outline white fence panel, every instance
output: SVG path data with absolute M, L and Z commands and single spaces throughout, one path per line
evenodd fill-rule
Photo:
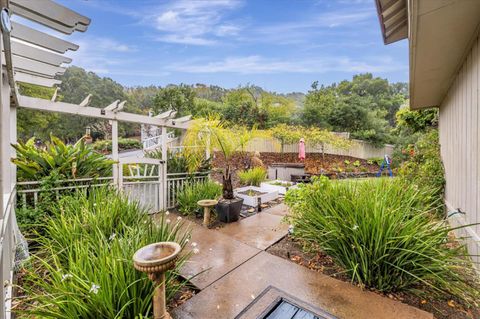
M 184 188 L 187 183 L 198 182 L 202 182 L 208 180 L 209 177 L 208 172 L 198 172 L 193 174 L 181 173 L 173 173 L 167 174 L 167 202 L 166 204 L 167 210 L 176 206 L 178 197 L 178 193 Z
M 160 211 L 160 195 L 159 188 L 161 186 L 157 176 L 150 176 L 147 178 L 137 176 L 123 182 L 122 188 L 132 200 L 136 200 L 151 210 L 156 211 Z M 209 176 L 209 172 L 197 172 L 195 173 L 173 173 L 167 174 L 167 183 L 166 208 L 169 209 L 176 206 L 179 191 L 189 182 L 202 182 L 208 180 Z M 88 178 L 73 180 L 58 181 L 58 186 L 48 190 L 57 196 L 63 193 L 83 189 L 109 185 L 113 185 L 113 177 L 105 177 L 96 179 Z M 41 189 L 40 182 L 18 182 L 18 204 L 21 206 L 27 206 L 36 207 L 41 199 L 41 194 L 47 191 Z

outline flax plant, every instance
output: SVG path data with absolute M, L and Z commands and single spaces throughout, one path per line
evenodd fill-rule
M 162 241 L 175 241 L 183 247 L 188 243 L 189 231 L 183 228 L 182 220 L 171 220 L 164 215 L 154 222 L 136 202 L 131 202 L 124 196 L 111 189 L 103 188 L 61 199 L 54 214 L 45 227 L 45 235 L 40 238 L 40 250 L 25 269 L 26 273 L 22 287 L 27 297 L 22 302 L 27 310 L 19 313 L 20 317 L 24 315 L 45 318 L 131 318 L 151 316 L 151 297 L 154 290 L 153 284 L 146 275 L 134 269 L 132 257 L 136 250 L 147 244 Z M 166 273 L 167 300 L 171 298 L 183 285 L 178 279 L 178 269 L 187 259 L 189 254 L 183 254 L 174 270 Z
M 201 209 L 200 208 L 197 203 L 200 200 L 206 199 L 210 199 L 214 200 L 220 198 L 222 191 L 222 186 L 212 181 L 207 181 L 205 182 L 195 182 L 187 184 L 184 188 L 180 190 L 177 196 L 178 209 L 183 215 L 193 214 Z
M 260 186 L 261 182 L 265 181 L 267 176 L 267 171 L 262 167 L 254 167 L 254 168 L 244 171 L 239 172 L 238 175 L 241 184 L 243 185 Z
M 342 267 L 355 283 L 384 292 L 409 291 L 420 294 L 427 292 L 431 294 L 454 296 L 471 305 L 478 305 L 480 287 L 478 277 L 474 275 L 474 269 L 463 245 L 452 241 L 449 236 L 454 229 L 446 221 L 435 219 L 434 211 L 440 203 L 433 189 L 420 189 L 399 179 L 378 179 L 358 181 L 345 181 L 333 182 L 321 177 L 312 184 L 288 191 L 286 201 L 293 211 L 291 218 L 294 236 L 307 244 L 310 249 L 320 249 L 333 258 L 336 263 Z

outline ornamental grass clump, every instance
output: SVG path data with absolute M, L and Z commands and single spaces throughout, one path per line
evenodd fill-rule
M 165 215 L 154 222 L 139 205 L 113 190 L 105 188 L 62 198 L 52 217 L 46 225 L 44 235 L 38 240 L 40 244 L 39 251 L 25 267 L 22 288 L 26 297 L 21 301 L 25 310 L 19 315 L 47 318 L 126 318 L 151 317 L 151 297 L 155 287 L 145 274 L 134 269 L 132 257 L 136 250 L 147 244 L 163 241 L 174 241 L 184 247 L 188 240 L 188 231 L 183 230 L 181 220 L 170 221 Z M 184 255 L 179 261 L 175 269 L 167 273 L 166 285 L 168 301 L 183 285 L 178 279 L 177 272 L 188 256 Z
M 474 274 L 472 263 L 467 255 L 464 246 L 449 239 L 449 234 L 453 229 L 444 221 L 437 220 L 433 212 L 440 204 L 434 190 L 420 189 L 400 179 L 377 179 L 358 181 L 343 181 L 333 182 L 321 177 L 313 183 L 288 192 L 286 196 L 287 203 L 292 209 L 291 222 L 293 226 L 293 236 L 303 241 L 312 249 L 320 249 L 333 258 L 336 263 L 343 268 L 355 284 L 385 292 L 408 291 L 416 293 L 442 294 L 456 297 L 471 305 L 478 305 L 479 291 L 479 279 Z
M 251 169 L 239 172 L 238 175 L 241 185 L 259 186 L 261 182 L 265 181 L 267 174 L 266 170 L 262 167 L 256 167 Z
M 198 206 L 197 202 L 204 199 L 217 199 L 221 196 L 222 192 L 222 186 L 216 182 L 210 181 L 206 181 L 204 182 L 193 182 L 188 184 L 181 190 L 179 192 L 177 196 L 178 209 L 182 214 L 186 215 L 190 215 L 200 211 L 200 207 Z

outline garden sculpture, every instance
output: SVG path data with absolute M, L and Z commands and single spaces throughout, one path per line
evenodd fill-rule
M 385 155 L 381 165 L 380 169 L 376 176 L 379 177 L 381 176 L 384 169 L 387 168 L 389 176 L 392 177 L 393 177 L 393 173 L 390 166 L 391 165 L 391 161 L 390 157 L 386 154 Z
M 251 159 L 251 161 L 250 165 L 252 168 L 255 167 L 264 167 L 264 163 L 263 162 L 260 158 L 261 155 L 260 154 L 258 151 L 255 151 Z

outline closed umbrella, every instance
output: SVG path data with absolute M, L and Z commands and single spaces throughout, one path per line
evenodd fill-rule
M 301 161 L 305 160 L 305 142 L 303 138 L 301 138 L 299 144 L 299 153 L 298 157 Z

